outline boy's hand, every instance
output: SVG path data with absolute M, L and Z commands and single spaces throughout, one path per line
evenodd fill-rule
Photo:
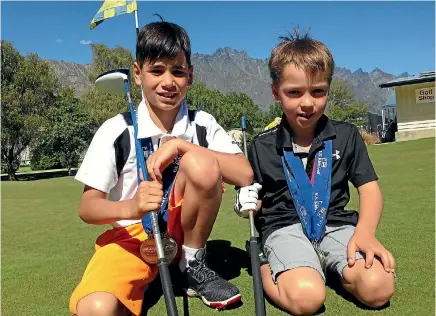
M 234 210 L 238 215 L 244 218 L 248 218 L 249 211 L 257 212 L 258 192 L 262 189 L 262 185 L 258 184 L 259 183 L 255 183 L 249 186 L 241 187 L 237 192 L 235 201 Z
M 178 139 L 172 139 L 161 144 L 157 151 L 152 154 L 147 160 L 147 169 L 150 181 L 157 181 L 162 183 L 162 173 L 165 169 L 167 167 L 172 163 L 175 157 L 179 154 L 178 147 Z
M 348 244 L 347 251 L 348 264 L 351 268 L 355 263 L 355 254 L 357 250 L 365 254 L 365 268 L 369 269 L 373 264 L 374 256 L 379 257 L 386 272 L 395 272 L 395 261 L 393 255 L 377 240 L 373 234 L 362 231 L 356 228 L 356 229 Z
M 139 185 L 136 193 L 132 200 L 132 203 L 125 218 L 128 219 L 135 220 L 143 218 L 149 211 L 159 210 L 162 202 L 163 196 L 163 189 L 162 184 L 156 181 L 142 181 Z

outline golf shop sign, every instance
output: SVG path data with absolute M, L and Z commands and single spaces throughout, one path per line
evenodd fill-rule
M 425 88 L 417 89 L 415 90 L 416 102 L 417 104 L 422 103 L 430 103 L 434 102 L 435 98 L 435 88 L 433 87 L 429 88 Z

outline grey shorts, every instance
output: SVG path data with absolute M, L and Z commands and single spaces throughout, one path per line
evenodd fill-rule
M 280 229 L 272 233 L 267 239 L 264 246 L 264 252 L 270 265 L 274 282 L 276 282 L 278 275 L 282 272 L 299 267 L 309 267 L 317 270 L 325 281 L 326 279 L 317 255 L 311 243 L 304 233 L 301 224 L 297 223 Z M 355 227 L 350 225 L 342 226 L 326 226 L 326 231 L 319 248 L 322 250 L 326 258 L 326 269 L 338 273 L 341 278 L 343 277 L 343 270 L 348 265 L 347 258 L 347 246 L 350 239 L 354 232 Z M 356 260 L 365 258 L 360 252 L 356 252 Z

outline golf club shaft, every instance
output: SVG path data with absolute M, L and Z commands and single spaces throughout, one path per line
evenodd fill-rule
M 252 271 L 255 302 L 255 316 L 266 316 L 264 297 L 263 292 L 263 286 L 261 276 L 260 266 L 260 262 L 258 250 L 258 246 L 255 229 L 254 220 L 254 216 L 253 211 L 249 211 L 250 231 L 250 254 Z M 244 154 L 248 158 L 247 152 L 246 125 L 245 118 L 243 117 L 241 122 L 243 142 Z
M 151 219 L 153 234 L 155 241 L 158 258 L 158 264 L 164 298 L 165 300 L 167 315 L 172 316 L 178 316 L 178 312 L 174 294 L 167 261 L 165 259 L 160 231 L 158 223 L 158 215 L 156 211 L 151 211 Z M 134 130 L 136 152 L 137 160 L 139 163 L 141 173 L 143 177 L 144 181 L 148 181 L 148 176 L 144 156 L 140 150 L 141 146 L 137 137 L 137 125 L 135 113 L 131 99 L 128 79 L 124 81 L 131 117 Z
M 254 215 L 253 211 L 249 211 L 249 215 L 250 229 L 250 236 L 251 238 L 256 237 L 256 231 L 254 221 Z
M 255 238 L 256 237 L 256 233 L 254 221 L 254 211 L 249 211 L 250 232 L 250 236 L 251 238 Z M 244 150 L 244 154 L 247 158 L 247 145 L 246 136 L 245 123 L 244 126 L 242 129 L 243 144 Z
M 172 285 L 170 274 L 169 270 L 168 263 L 165 258 L 158 260 L 159 271 L 162 287 L 166 307 L 167 315 L 170 316 L 178 316 L 177 304 L 176 303 Z
M 259 257 L 258 249 L 258 245 L 256 237 L 250 237 L 250 252 L 252 271 L 255 302 L 255 316 L 264 316 L 266 315 L 264 298 L 263 287 L 261 276 Z

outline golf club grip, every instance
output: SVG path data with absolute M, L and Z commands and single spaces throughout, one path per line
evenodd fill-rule
M 167 316 L 178 316 L 178 312 L 174 294 L 172 285 L 169 271 L 168 264 L 164 258 L 158 260 L 159 273 L 161 279 L 162 289 L 166 306 Z
M 258 250 L 258 246 L 257 242 L 256 237 L 250 237 L 250 251 L 251 263 L 253 279 L 254 292 L 255 300 L 255 316 L 266 316 L 263 288 L 260 269 L 260 264 Z

